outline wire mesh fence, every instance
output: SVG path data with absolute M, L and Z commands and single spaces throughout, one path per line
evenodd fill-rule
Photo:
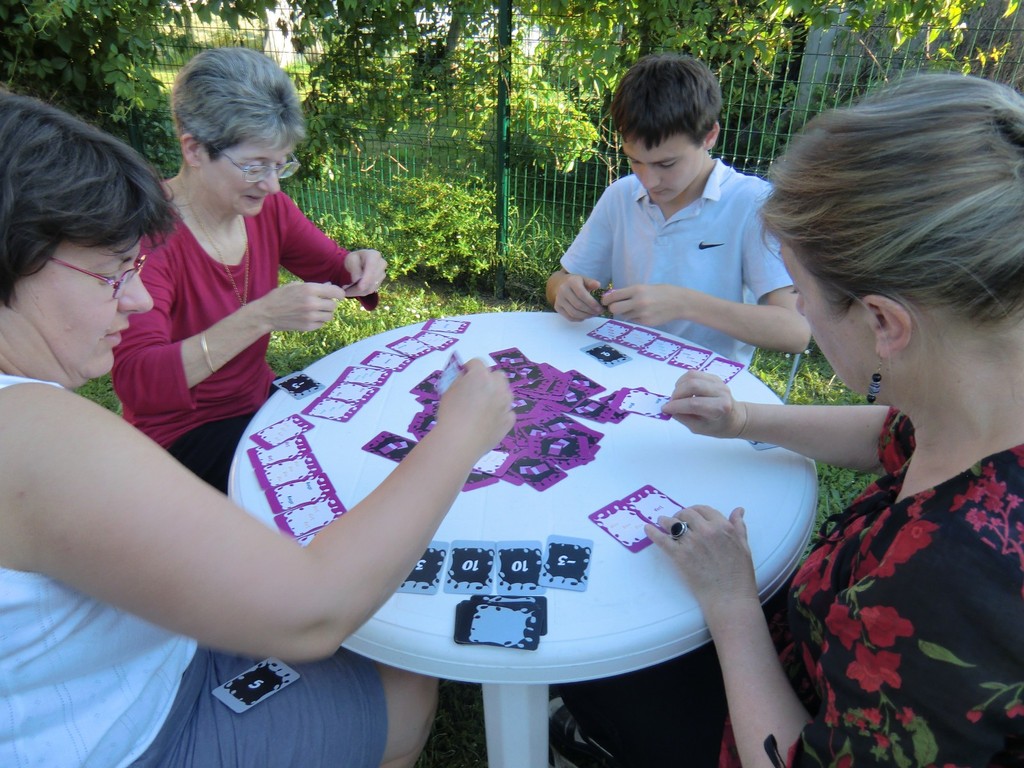
M 553 38 L 551 19 L 524 16 L 505 5 L 473 19 L 423 19 L 422 41 L 396 50 L 375 50 L 353 33 L 341 44 L 296 48 L 273 22 L 240 29 L 204 25 L 180 31 L 163 52 L 165 83 L 195 51 L 214 45 L 248 45 L 269 54 L 291 72 L 304 95 L 311 139 L 297 151 L 305 169 L 286 188 L 308 214 L 349 245 L 377 247 L 413 270 L 428 249 L 483 248 L 479 272 L 500 293 L 551 272 L 606 185 L 629 169 L 607 112 L 614 86 L 630 62 L 619 62 L 611 41 L 607 58 L 622 65 L 614 76 L 601 82 L 581 75 L 586 63 L 573 54 L 572 40 Z M 839 23 L 827 29 L 794 33 L 773 47 L 770 56 L 710 61 L 723 90 L 722 131 L 714 153 L 739 170 L 763 176 L 792 134 L 817 112 L 849 102 L 874 84 L 917 69 L 951 69 L 985 76 L 1020 88 L 1024 80 L 1024 14 L 993 2 L 964 19 L 959 39 L 936 38 L 925 33 L 896 47 L 885 26 L 854 31 Z M 171 173 L 177 160 L 167 127 L 161 148 L 151 133 L 138 139 L 139 148 Z M 169 127 L 169 114 L 157 118 Z M 503 282 L 510 273 L 516 286 Z

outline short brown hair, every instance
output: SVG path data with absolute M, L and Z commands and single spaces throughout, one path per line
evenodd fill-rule
M 722 101 L 720 85 L 708 67 L 697 59 L 672 53 L 644 56 L 628 70 L 616 89 L 611 105 L 611 114 L 616 128 L 625 140 L 640 141 L 650 150 L 672 136 L 685 135 L 696 144 L 700 144 L 719 119 Z
M 0 304 L 9 305 L 19 280 L 42 269 L 62 241 L 82 246 L 127 250 L 135 246 L 143 236 L 163 234 L 173 229 L 174 217 L 158 175 L 146 161 L 123 142 L 69 114 L 36 99 L 0 90 Z

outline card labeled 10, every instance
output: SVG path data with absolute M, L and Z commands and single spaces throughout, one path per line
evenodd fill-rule
M 493 586 L 493 576 L 495 553 L 495 546 L 493 542 L 453 541 L 451 547 L 451 554 L 444 587 L 445 592 L 460 594 L 488 594 Z
M 542 561 L 542 549 L 540 541 L 508 541 L 497 543 L 497 594 L 502 595 L 522 595 L 541 594 L 545 590 L 539 584 Z

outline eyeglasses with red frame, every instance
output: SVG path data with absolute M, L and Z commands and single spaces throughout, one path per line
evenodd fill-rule
M 116 300 L 122 296 L 129 282 L 140 273 L 146 261 L 147 254 L 140 254 L 135 260 L 132 266 L 115 279 L 82 268 L 55 257 L 50 258 L 53 262 L 95 278 L 111 287 L 112 291 L 112 298 Z

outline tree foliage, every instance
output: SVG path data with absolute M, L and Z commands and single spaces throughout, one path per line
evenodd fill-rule
M 191 18 L 208 19 L 215 14 L 232 23 L 243 17 L 261 17 L 267 4 L 261 0 L 248 0 L 228 5 L 217 2 L 169 4 L 163 0 L 0 0 L 0 79 L 13 90 L 34 95 L 100 121 L 109 127 L 125 122 L 132 110 L 149 110 L 162 105 L 165 98 L 155 74 L 169 31 L 185 26 Z
M 406 130 L 421 131 L 423 143 L 458 142 L 463 151 L 492 156 L 501 116 L 497 115 L 498 83 L 510 84 L 512 164 L 568 172 L 615 141 L 607 122 L 608 101 L 620 77 L 637 58 L 651 51 L 670 49 L 700 57 L 722 75 L 755 67 L 770 86 L 785 58 L 797 59 L 809 33 L 842 22 L 856 37 L 866 61 L 879 49 L 923 48 L 926 59 L 957 62 L 963 70 L 984 72 L 1006 56 L 1013 41 L 982 48 L 965 41 L 966 20 L 986 9 L 984 0 L 850 0 L 829 5 L 813 0 L 527 0 L 513 6 L 514 37 L 510 52 L 498 49 L 498 11 L 493 1 L 473 0 L 179 0 L 0 0 L 0 78 L 8 87 L 56 102 L 130 138 L 156 160 L 175 154 L 166 137 L 166 96 L 160 68 L 183 38 L 193 45 L 192 28 L 215 19 L 221 24 L 265 23 L 271 10 L 294 50 L 307 55 L 308 66 L 294 71 L 304 95 L 310 138 L 304 149 L 307 174 L 329 176 L 337 152 L 372 151 Z M 1000 0 L 1004 15 L 1016 13 L 1018 0 Z M 754 117 L 740 116 L 745 136 Z

